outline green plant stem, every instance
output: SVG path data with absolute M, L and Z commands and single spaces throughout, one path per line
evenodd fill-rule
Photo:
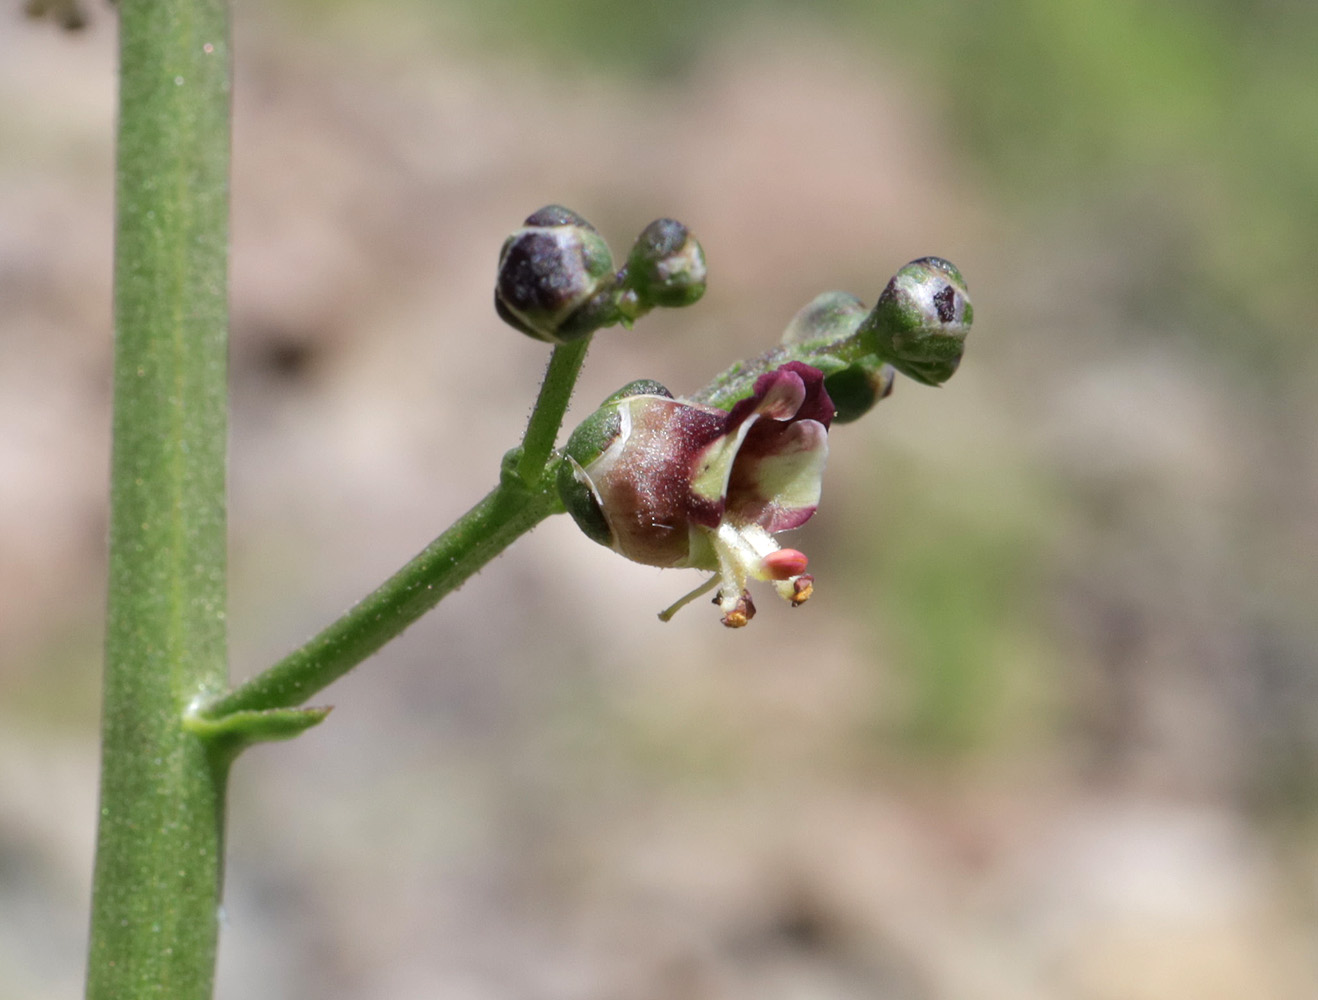
M 398 635 L 523 534 L 548 517 L 563 510 L 554 488 L 552 450 L 589 344 L 589 337 L 554 349 L 520 448 L 507 454 L 499 485 L 381 586 L 298 649 L 231 692 L 200 707 L 195 717 L 200 732 L 211 721 L 295 706 L 332 683 Z
M 148 997 L 201 1000 L 211 995 L 219 911 L 226 761 L 185 729 L 182 719 L 189 705 L 227 685 L 225 500 L 229 78 L 228 11 L 224 0 L 122 0 L 120 7 L 120 96 L 117 152 L 115 276 L 115 372 L 108 605 L 100 806 L 93 894 L 87 996 L 92 1000 L 133 1000 Z
M 201 708 L 200 719 L 215 720 L 241 712 L 260 712 L 297 705 L 346 673 L 404 630 L 518 538 L 546 518 L 563 510 L 548 481 L 535 490 L 526 489 L 515 476 L 505 474 L 500 484 L 424 550 L 367 597 L 293 653 L 224 696 Z
M 592 337 L 588 336 L 554 349 L 524 436 L 517 472 L 529 487 L 537 483 L 545 470 Z

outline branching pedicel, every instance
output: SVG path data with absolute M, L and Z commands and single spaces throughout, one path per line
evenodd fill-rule
M 791 321 L 778 346 L 755 359 L 737 363 L 692 397 L 677 398 L 656 381 L 636 380 L 612 395 L 571 434 L 557 470 L 557 490 L 566 509 L 589 537 L 634 561 L 661 567 L 688 567 L 712 572 L 714 576 L 659 615 L 665 621 L 693 598 L 715 589 L 725 626 L 744 627 L 756 613 L 747 581 L 767 581 L 792 607 L 802 605 L 814 592 L 804 553 L 779 546 L 773 535 L 803 525 L 818 507 L 831 423 L 856 420 L 891 392 L 895 371 L 928 385 L 939 385 L 956 371 L 974 314 L 963 279 L 953 264 L 929 256 L 906 265 L 890 281 L 872 311 L 846 292 L 819 295 Z M 654 306 L 685 306 L 698 300 L 705 288 L 704 252 L 682 224 L 664 218 L 643 231 L 623 268 L 614 273 L 608 248 L 594 227 L 570 210 L 551 205 L 533 214 L 503 245 L 495 301 L 500 317 L 525 334 L 557 344 L 576 342 L 604 326 L 631 322 Z
M 780 546 L 773 536 L 807 522 L 818 505 L 831 425 L 858 419 L 891 391 L 896 371 L 933 386 L 954 374 L 973 315 L 961 276 L 950 263 L 933 257 L 912 261 L 894 276 L 871 311 L 845 292 L 823 293 L 798 313 L 776 347 L 751 360 L 736 363 L 695 394 L 679 399 L 654 380 L 636 380 L 607 398 L 555 451 L 556 437 L 591 336 L 600 327 L 631 323 L 655 307 L 687 306 L 702 297 L 706 274 L 704 251 L 681 223 L 662 218 L 643 230 L 622 268 L 615 271 L 609 249 L 593 226 L 571 210 L 551 205 L 533 214 L 502 246 L 495 295 L 498 315 L 527 335 L 555 345 L 521 445 L 505 454 L 497 486 L 388 580 L 293 652 L 231 691 L 197 704 L 187 715 L 189 729 L 234 752 L 253 742 L 290 736 L 323 719 L 324 711 L 294 708 L 380 649 L 536 524 L 566 510 L 589 537 L 636 561 L 657 567 L 704 569 L 712 577 L 659 615 L 665 620 L 696 596 L 715 590 L 725 626 L 744 627 L 756 613 L 748 581 L 766 581 L 793 607 L 808 601 L 815 587 L 803 552 Z

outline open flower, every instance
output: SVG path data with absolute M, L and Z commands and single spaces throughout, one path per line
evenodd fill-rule
M 589 536 L 637 562 L 663 567 L 690 567 L 712 571 L 715 576 L 660 615 L 665 620 L 693 598 L 715 588 L 726 626 L 743 627 L 756 612 L 746 585 L 750 578 L 771 582 L 780 595 L 795 607 L 811 597 L 813 578 L 805 573 L 807 558 L 799 551 L 780 547 L 773 534 L 805 524 L 817 508 L 827 451 L 827 430 L 836 412 L 818 369 L 793 360 L 759 376 L 751 394 L 726 410 L 676 399 L 656 382 L 635 382 L 612 396 L 571 435 L 559 479 L 559 490 L 570 513 Z

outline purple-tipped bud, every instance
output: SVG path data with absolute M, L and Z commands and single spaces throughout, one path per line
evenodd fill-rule
M 534 338 L 557 344 L 571 342 L 619 320 L 616 285 L 610 249 L 594 227 L 581 216 L 560 206 L 547 206 L 528 217 L 521 229 L 509 236 L 501 249 L 495 295 L 496 311 L 505 322 Z

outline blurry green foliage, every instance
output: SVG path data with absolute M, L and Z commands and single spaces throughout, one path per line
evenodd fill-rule
M 916 5 L 927 12 L 941 8 L 939 42 L 915 29 L 909 38 L 946 91 L 949 115 L 972 152 L 1009 199 L 1047 211 L 1063 200 L 1103 213 L 1106 206 L 1155 201 L 1161 209 L 1153 223 L 1184 234 L 1151 282 L 1164 290 L 1163 317 L 1186 317 L 1205 343 L 1269 380 L 1284 377 L 1293 361 L 1313 357 L 1309 329 L 1294 318 L 1305 314 L 1311 275 L 1318 260 L 1318 59 L 1318 6 L 1275 2 L 1142 4 L 1134 0 L 1081 0 L 1063 5 L 1037 0 L 1011 0 L 989 5 Z
M 892 526 L 885 534 L 884 557 L 876 589 L 877 605 L 894 631 L 901 653 L 893 659 L 907 675 L 911 698 L 906 725 L 910 738 L 937 751 L 963 751 L 1001 738 L 1014 716 L 1012 699 L 1020 672 L 1028 668 L 1023 647 L 1039 625 L 1033 600 L 1038 582 L 1030 564 L 1036 546 L 1024 544 L 1029 537 L 1022 524 L 1001 520 L 967 519 L 954 512 L 941 512 L 938 523 L 925 520 Z
M 841 531 L 831 552 L 810 548 L 819 562 L 834 567 L 824 580 L 830 599 L 849 603 L 849 618 L 868 631 L 876 653 L 875 668 L 895 678 L 896 690 L 882 684 L 881 700 L 870 709 L 870 732 L 883 745 L 895 738 L 923 755 L 953 759 L 986 751 L 1009 752 L 1026 746 L 1048 725 L 1058 677 L 1057 650 L 1042 624 L 1049 620 L 1047 577 L 1057 499 L 1010 463 L 936 468 L 895 451 L 884 451 L 867 478 L 825 495 L 832 521 L 842 526 L 870 522 L 874 529 L 863 533 Z

